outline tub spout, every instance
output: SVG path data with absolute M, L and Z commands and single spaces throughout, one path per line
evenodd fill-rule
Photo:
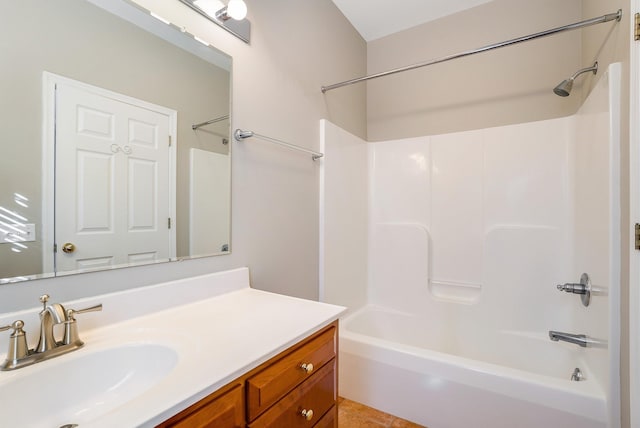
M 587 347 L 587 339 L 586 335 L 581 334 L 581 335 L 567 333 L 554 331 L 549 331 L 549 336 L 552 341 L 563 341 L 571 343 L 576 344 L 582 347 Z
M 549 338 L 553 341 L 563 341 L 581 346 L 582 347 L 607 347 L 607 342 L 602 340 L 591 338 L 583 334 L 572 334 L 563 332 L 555 331 L 549 331 Z

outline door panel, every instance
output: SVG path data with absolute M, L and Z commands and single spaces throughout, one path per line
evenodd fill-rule
M 157 210 L 155 209 L 157 196 L 157 164 L 151 161 L 139 159 L 129 159 L 129 194 L 129 199 L 128 203 L 129 211 L 129 219 L 128 226 L 130 231 L 156 231 L 158 228 L 158 220 L 155 215 Z
M 76 205 L 77 209 L 77 233 L 102 232 L 113 232 L 113 211 L 114 167 L 113 156 L 100 153 L 78 150 L 77 155 L 77 195 L 78 201 Z
M 170 195 L 171 177 L 169 141 L 170 118 L 167 114 L 151 110 L 149 104 L 128 98 L 126 102 L 109 96 L 107 92 L 102 93 L 60 82 L 56 88 L 56 177 L 55 190 L 56 210 L 55 233 L 58 250 L 67 242 L 75 244 L 75 251 L 69 252 L 58 251 L 55 256 L 57 271 L 84 270 L 133 263 L 146 263 L 175 256 L 173 241 L 167 220 L 172 212 Z M 69 215 L 69 207 L 73 207 L 73 215 Z

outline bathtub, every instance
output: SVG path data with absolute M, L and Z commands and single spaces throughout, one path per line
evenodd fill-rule
M 469 337 L 442 334 L 443 328 L 428 328 L 428 321 L 417 316 L 374 306 L 366 306 L 342 318 L 340 329 L 339 392 L 341 396 L 373 407 L 431 428 L 605 428 L 607 424 L 607 407 L 604 390 L 591 376 L 589 368 L 580 357 L 581 348 L 571 344 L 551 342 L 545 332 L 497 331 L 490 333 L 469 327 Z M 575 367 L 580 367 L 585 380 L 571 382 L 570 377 Z

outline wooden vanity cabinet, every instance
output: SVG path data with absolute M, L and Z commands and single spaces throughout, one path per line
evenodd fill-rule
M 158 425 L 158 428 L 172 427 L 177 428 L 245 428 L 244 396 L 242 383 L 235 382 L 214 393 L 168 420 Z
M 306 338 L 197 403 L 161 424 L 157 427 L 234 428 L 238 427 L 259 428 L 296 428 L 300 427 L 337 428 L 337 383 L 338 321 L 335 322 Z
M 329 328 L 307 339 L 300 346 L 288 349 L 281 357 L 269 362 L 256 374 L 250 377 L 246 382 L 247 394 L 248 418 L 251 422 L 262 413 L 304 381 L 310 378 L 327 364 L 335 359 L 336 353 L 336 333 L 335 328 Z
M 314 428 L 338 428 L 338 408 L 336 403 L 320 420 L 318 420 Z
M 312 427 L 328 411 L 335 405 L 334 395 L 335 391 L 335 366 L 333 361 L 320 369 L 312 376 L 278 401 L 263 414 L 247 425 L 251 428 L 282 427 L 293 428 Z

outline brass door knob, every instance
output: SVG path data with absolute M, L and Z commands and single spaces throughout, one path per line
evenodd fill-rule
M 62 250 L 63 252 L 68 254 L 74 252 L 76 248 L 74 244 L 70 243 L 65 243 L 64 245 L 63 243 Z

